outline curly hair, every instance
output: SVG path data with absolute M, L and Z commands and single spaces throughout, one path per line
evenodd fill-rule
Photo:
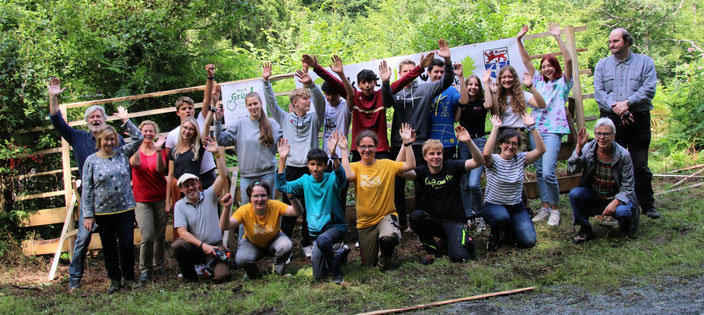
M 509 105 L 514 113 L 520 114 L 526 112 L 526 104 L 521 86 L 520 80 L 515 70 L 512 66 L 508 65 L 502 68 L 499 72 L 498 77 L 499 82 L 498 87 L 498 98 L 499 112 L 502 114 L 506 112 Z M 509 89 L 504 88 L 501 82 L 502 74 L 507 71 L 510 72 L 514 78 L 513 86 Z M 507 103 L 506 97 L 511 95 L 511 100 L 510 104 Z

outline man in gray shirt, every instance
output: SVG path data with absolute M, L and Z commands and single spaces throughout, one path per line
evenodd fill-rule
M 661 216 L 654 208 L 654 202 L 652 184 L 652 173 L 648 167 L 648 152 L 651 139 L 650 120 L 650 112 L 653 108 L 652 101 L 656 90 L 657 78 L 653 60 L 649 56 L 632 53 L 633 37 L 623 28 L 613 29 L 609 36 L 609 48 L 612 55 L 599 61 L 595 67 L 594 76 L 595 99 L 599 106 L 601 117 L 609 117 L 616 125 L 616 142 L 627 148 L 631 156 L 634 167 L 635 183 L 635 190 L 638 201 L 644 214 L 654 219 Z
M 194 174 L 185 173 L 179 178 L 177 184 L 184 197 L 175 204 L 174 221 L 174 226 L 177 230 L 179 237 L 172 245 L 173 252 L 182 274 L 184 281 L 197 281 L 197 274 L 195 270 L 195 264 L 204 264 L 213 258 L 215 248 L 224 250 L 222 243 L 222 232 L 219 227 L 218 202 L 218 197 L 224 189 L 228 189 L 226 168 L 224 158 L 220 153 L 215 153 L 218 171 L 218 177 L 212 186 L 204 191 L 200 192 L 201 186 L 200 179 Z M 213 281 L 217 283 L 229 280 L 229 272 L 228 267 L 224 262 L 220 262 L 215 265 L 213 273 Z M 209 150 L 214 146 L 213 152 L 218 152 L 215 141 L 210 140 Z

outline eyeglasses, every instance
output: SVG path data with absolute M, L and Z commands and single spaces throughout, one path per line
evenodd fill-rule
M 601 132 L 596 132 L 595 135 L 596 138 L 603 138 L 611 136 L 614 133 L 610 132 L 603 133 Z
M 519 143 L 518 142 L 514 142 L 507 141 L 503 142 L 503 143 L 509 146 L 511 146 L 518 147 L 519 145 Z
M 370 150 L 374 150 L 376 147 L 376 145 L 361 145 L 363 146 L 358 146 L 359 149 L 363 151 Z
M 250 199 L 268 199 L 268 195 L 264 194 L 262 195 L 252 195 Z

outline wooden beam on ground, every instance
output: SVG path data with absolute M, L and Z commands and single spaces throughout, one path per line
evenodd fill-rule
M 687 186 L 678 188 L 665 191 L 661 191 L 655 192 L 654 196 L 655 195 L 660 195 L 668 193 L 682 190 L 692 188 L 701 187 L 699 186 L 704 186 L 704 183 L 696 183 L 698 184 L 694 184 Z
M 486 294 L 478 295 L 467 297 L 436 302 L 424 304 L 415 305 L 403 308 L 382 310 L 364 313 L 359 314 L 361 315 L 375 315 L 405 312 L 415 310 L 423 309 L 466 301 L 481 299 L 498 296 L 508 295 L 518 293 L 529 291 L 536 289 L 538 287 L 532 286 L 534 287 L 529 287 Z
M 65 221 L 66 211 L 66 207 L 59 207 L 55 208 L 45 209 L 35 211 L 31 211 L 27 217 L 22 219 L 18 224 L 19 226 L 26 227 L 37 226 L 60 223 Z
M 526 34 L 524 37 L 525 40 L 530 40 L 538 38 L 549 37 L 553 35 L 548 32 L 544 32 L 540 33 Z M 574 31 L 577 32 L 585 31 L 586 30 L 586 26 L 577 26 L 579 27 L 574 27 Z M 565 28 L 561 28 L 561 33 L 564 34 L 566 33 L 566 26 Z
M 583 175 L 579 174 L 575 175 L 560 177 L 557 178 L 560 191 L 560 193 L 569 193 L 570 190 L 578 186 L 579 182 L 582 176 Z M 539 193 L 537 183 L 536 181 L 532 181 L 526 182 L 524 184 L 526 190 L 527 198 L 532 199 L 539 198 Z
M 684 168 L 671 171 L 666 172 L 666 174 L 670 174 L 675 173 L 682 171 L 685 171 L 694 169 L 704 167 L 704 164 L 699 164 L 697 165 L 696 165 Z
M 695 172 L 680 180 L 668 188 L 670 189 L 675 188 L 673 187 L 677 186 L 683 182 L 689 179 L 693 176 L 695 176 L 699 174 L 704 171 L 704 168 L 701 169 Z

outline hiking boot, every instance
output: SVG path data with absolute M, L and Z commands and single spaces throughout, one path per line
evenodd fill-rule
M 67 290 L 69 293 L 73 292 L 78 289 L 80 288 L 80 280 L 74 279 L 75 280 L 70 280 Z
M 536 216 L 532 218 L 532 222 L 539 222 L 544 220 L 550 216 L 551 216 L 551 211 L 547 208 L 541 208 Z M 558 216 L 558 220 L 559 222 L 559 218 Z
M 378 260 L 378 264 L 381 271 L 385 271 L 390 269 L 392 265 L 391 262 L 391 256 L 385 256 L 381 255 L 383 256 L 379 256 Z
M 107 292 L 108 294 L 112 294 L 118 292 L 121 288 L 121 281 L 118 279 L 111 279 L 110 281 L 110 285 L 108 288 Z
M 657 219 L 661 217 L 661 214 L 654 209 L 652 207 L 651 209 L 645 210 L 644 213 L 647 216 L 652 219 Z
M 551 226 L 555 226 L 559 225 L 560 219 L 560 214 L 559 210 L 554 209 L 550 211 L 550 215 L 548 221 L 548 225 Z
M 426 254 L 422 259 L 421 257 L 420 263 L 423 265 L 429 265 L 433 264 L 435 259 L 434 255 L 428 254 Z
M 576 236 L 573 239 L 576 244 L 583 243 L 594 238 L 594 234 L 593 234 L 591 226 L 581 226 L 580 230 Z
M 336 284 L 340 285 L 344 283 L 344 278 L 342 274 L 333 274 L 332 277 L 332 281 Z

